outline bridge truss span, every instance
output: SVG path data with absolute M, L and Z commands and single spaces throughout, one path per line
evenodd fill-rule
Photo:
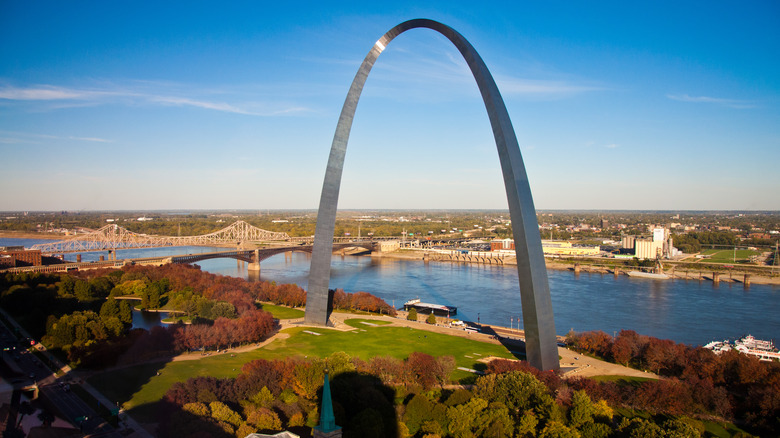
M 253 226 L 243 221 L 238 221 L 223 229 L 206 235 L 173 237 L 142 234 L 133 232 L 116 224 L 110 224 L 90 233 L 77 236 L 66 240 L 34 245 L 31 249 L 37 249 L 46 254 L 52 254 L 142 248 L 185 246 L 201 246 L 230 244 L 235 245 L 245 242 L 254 241 L 290 241 L 290 236 L 285 233 L 268 231 Z

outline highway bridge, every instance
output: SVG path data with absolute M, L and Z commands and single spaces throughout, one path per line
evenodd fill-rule
M 116 260 L 68 263 L 10 268 L 4 271 L 9 273 L 22 272 L 37 272 L 41 273 L 62 272 L 77 270 L 105 268 L 120 268 L 126 265 L 160 265 L 173 263 L 182 264 L 195 263 L 205 260 L 220 258 L 231 258 L 249 263 L 248 270 L 260 270 L 260 263 L 264 260 L 275 255 L 288 252 L 312 252 L 312 245 L 303 245 L 299 244 L 248 250 L 234 250 L 205 253 L 122 259 Z M 354 242 L 340 242 L 332 244 L 334 252 L 343 251 L 349 248 L 361 248 L 367 251 L 375 251 L 379 248 L 377 242 L 365 241 L 358 241 Z

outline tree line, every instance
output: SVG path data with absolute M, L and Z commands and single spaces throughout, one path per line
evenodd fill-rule
M 75 365 L 98 367 L 112 365 L 126 350 L 134 353 L 125 359 L 131 361 L 175 354 L 185 351 L 229 348 L 262 340 L 275 330 L 275 324 L 270 314 L 258 308 L 258 300 L 292 307 L 305 306 L 306 291 L 298 286 L 289 284 L 278 285 L 273 282 L 255 282 L 203 272 L 196 266 L 170 264 L 159 267 L 140 266 L 57 274 L 0 274 L 0 303 L 37 339 Z M 335 309 L 374 312 L 395 315 L 395 310 L 381 299 L 365 292 L 347 293 L 340 289 L 333 292 Z M 183 316 L 189 324 L 158 328 L 148 332 L 141 329 L 131 330 L 133 307 L 170 311 L 173 317 Z
M 630 438 L 701 437 L 705 431 L 704 423 L 688 416 L 656 415 L 622 409 L 603 398 L 593 397 L 588 390 L 569 385 L 554 373 L 537 371 L 521 361 L 495 360 L 489 363 L 485 375 L 478 377 L 471 387 L 447 387 L 448 377 L 454 368 L 454 359 L 449 356 L 435 358 L 424 353 L 413 353 L 405 360 L 388 357 L 374 357 L 367 361 L 338 351 L 327 358 L 303 359 L 299 357 L 272 360 L 258 359 L 244 365 L 240 374 L 234 378 L 198 377 L 174 384 L 166 393 L 160 413 L 160 429 L 163 436 L 226 437 L 243 437 L 253 432 L 272 433 L 287 430 L 307 436 L 319 420 L 324 371 L 328 370 L 336 424 L 343 427 L 343 437 L 394 437 L 455 438 L 477 437 L 557 438 L 602 437 Z
M 766 431 L 780 429 L 780 362 L 762 362 L 758 358 L 733 350 L 719 354 L 702 347 L 694 347 L 639 334 L 630 330 L 621 330 L 615 338 L 601 331 L 567 334 L 567 343 L 574 348 L 613 362 L 641 369 L 647 369 L 666 378 L 660 381 L 646 382 L 637 387 L 621 386 L 611 382 L 597 382 L 585 379 L 577 382 L 572 386 L 585 390 L 591 395 L 606 399 L 611 403 L 651 411 L 668 412 L 677 415 L 712 415 L 730 420 Z

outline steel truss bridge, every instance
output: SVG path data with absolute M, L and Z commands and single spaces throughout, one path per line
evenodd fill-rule
M 31 248 L 39 250 L 44 254 L 60 254 L 64 253 L 160 247 L 224 245 L 225 244 L 238 245 L 244 242 L 257 241 L 291 241 L 290 235 L 284 233 L 267 231 L 253 226 L 243 221 L 238 221 L 223 229 L 206 235 L 174 237 L 151 235 L 135 233 L 115 224 L 107 225 L 90 233 L 73 237 L 69 239 L 43 244 L 36 244 Z

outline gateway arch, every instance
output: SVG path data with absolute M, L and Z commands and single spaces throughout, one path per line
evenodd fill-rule
M 426 28 L 439 32 L 454 44 L 466 61 L 477 83 L 489 117 L 497 148 L 505 185 L 514 236 L 523 320 L 526 338 L 526 352 L 529 363 L 540 370 L 557 370 L 559 366 L 556 338 L 548 280 L 535 210 L 525 168 L 511 121 L 500 93 L 488 69 L 474 48 L 463 36 L 447 25 L 429 19 L 414 19 L 395 26 L 378 40 L 364 59 L 351 85 L 341 112 L 332 144 L 323 185 L 316 226 L 309 278 L 305 323 L 326 326 L 332 304 L 329 288 L 332 248 L 338 199 L 346 150 L 354 116 L 360 96 L 368 75 L 379 55 L 395 37 L 411 29 Z

